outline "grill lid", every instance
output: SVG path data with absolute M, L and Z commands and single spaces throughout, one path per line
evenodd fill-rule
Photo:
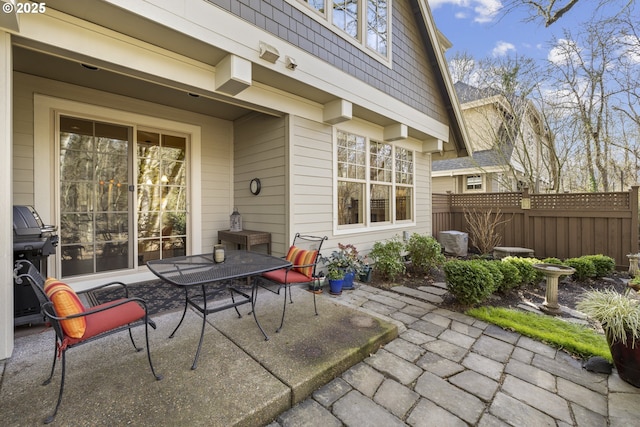
M 14 252 L 40 250 L 44 255 L 55 253 L 55 247 L 58 243 L 58 237 L 55 233 L 57 229 L 55 226 L 44 225 L 40 217 L 32 206 L 27 206 L 13 205 L 13 225 L 14 233 L 13 246 Z

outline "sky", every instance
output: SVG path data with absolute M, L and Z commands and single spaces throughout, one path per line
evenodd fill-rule
M 437 27 L 454 46 L 446 53 L 449 59 L 454 52 L 467 52 L 476 59 L 491 57 L 510 56 L 520 55 L 540 60 L 546 59 L 551 51 L 554 36 L 560 40 L 563 36 L 563 28 L 575 29 L 590 16 L 590 8 L 580 7 L 580 3 L 566 14 L 558 21 L 547 28 L 540 22 L 525 22 L 526 12 L 511 12 L 507 14 L 501 13 L 502 2 L 498 0 L 428 0 Z

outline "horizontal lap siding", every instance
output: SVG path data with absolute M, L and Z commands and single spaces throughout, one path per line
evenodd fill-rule
M 333 214 L 333 133 L 331 126 L 297 117 L 291 117 L 291 134 L 290 153 L 291 175 L 291 233 L 299 232 L 304 234 L 332 236 Z
M 259 114 L 255 114 L 237 121 L 234 125 L 234 201 L 243 219 L 243 228 L 268 232 L 272 233 L 272 253 L 281 253 L 287 239 L 285 230 L 286 218 L 286 170 L 285 165 L 286 119 L 281 117 L 275 117 Z M 252 194 L 249 189 L 249 183 L 254 177 L 261 180 L 261 191 L 257 196 Z M 260 246 L 255 250 L 261 250 Z

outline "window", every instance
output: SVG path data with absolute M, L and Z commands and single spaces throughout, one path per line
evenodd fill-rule
M 337 1 L 323 0 L 298 0 L 321 15 L 326 21 L 356 42 L 364 47 L 385 57 L 388 57 L 388 42 L 390 34 L 389 21 L 389 6 L 390 0 L 343 0 Z M 320 18 L 317 14 L 313 15 Z
M 409 221 L 413 219 L 414 167 L 414 156 L 413 151 L 346 132 L 337 130 L 337 162 L 338 226 L 393 224 L 400 221 Z
M 481 190 L 482 188 L 482 179 L 480 175 L 471 175 L 466 177 L 467 184 L 466 185 L 467 190 Z

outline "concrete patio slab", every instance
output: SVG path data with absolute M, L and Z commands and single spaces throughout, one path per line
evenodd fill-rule
M 282 306 L 282 296 L 260 294 L 259 317 L 272 338 L 266 342 L 248 311 L 248 305 L 240 307 L 243 317 L 239 319 L 233 309 L 209 316 L 197 369 L 191 370 L 201 327 L 201 317 L 191 309 L 174 339 L 167 338 L 179 320 L 181 311 L 153 317 L 159 329 L 150 331 L 152 356 L 156 370 L 165 377 L 157 382 L 150 371 L 145 352 L 135 352 L 125 332 L 67 351 L 67 375 L 62 403 L 54 425 L 178 425 L 245 426 L 264 425 L 343 371 L 368 356 L 367 346 L 370 352 L 398 335 L 396 327 L 325 299 L 319 304 L 320 316 L 314 316 L 311 295 L 302 290 L 294 290 L 294 304 L 289 305 L 284 331 L 275 335 Z M 0 391 L 0 410 L 3 426 L 39 426 L 54 408 L 59 387 L 60 369 L 58 365 L 53 382 L 47 386 L 40 385 L 48 374 L 53 355 L 53 332 L 48 329 L 17 338 L 13 356 L 0 364 L 4 369 Z M 140 346 L 144 341 L 144 328 L 137 327 L 134 334 Z
M 293 304 L 287 303 L 285 323 L 281 332 L 275 333 L 281 321 L 281 311 L 262 303 L 265 297 L 273 298 L 268 291 L 262 290 L 258 298 L 257 315 L 263 327 L 269 336 L 269 341 L 264 341 L 251 315 L 238 319 L 234 311 L 229 310 L 221 314 L 214 323 L 215 327 L 252 357 L 260 362 L 263 367 L 291 389 L 292 405 L 299 402 L 308 396 L 315 390 L 376 351 L 381 346 L 393 340 L 398 335 L 397 328 L 392 324 L 326 298 L 318 299 L 318 314 L 316 317 L 313 306 L 313 296 L 308 292 L 299 288 L 294 288 Z M 277 296 L 282 305 L 283 296 Z

